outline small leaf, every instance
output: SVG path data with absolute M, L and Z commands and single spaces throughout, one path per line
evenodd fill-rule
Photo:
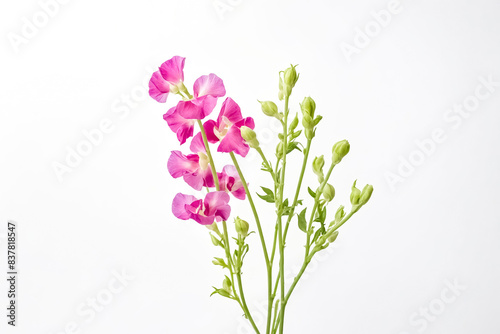
M 296 149 L 297 150 L 302 151 L 299 147 L 297 142 L 290 142 L 288 145 L 287 150 L 287 154 L 291 153 L 292 151 Z
M 266 195 L 263 195 L 257 194 L 260 198 L 266 201 L 266 202 L 273 203 L 275 202 L 274 193 L 269 189 L 265 187 L 261 187 L 263 191 L 264 191 Z
M 298 216 L 298 226 L 301 231 L 306 232 L 307 232 L 307 224 L 306 219 L 305 217 L 307 208 L 306 208 L 301 211 L 301 212 Z
M 308 192 L 310 195 L 311 196 L 314 198 L 316 197 L 316 192 L 314 191 L 309 187 L 308 188 Z
M 325 230 L 323 229 L 321 229 L 321 228 L 317 230 L 312 240 L 312 243 L 315 243 L 318 238 L 324 233 L 321 232 Z

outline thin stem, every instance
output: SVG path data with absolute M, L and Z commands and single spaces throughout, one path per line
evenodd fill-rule
M 280 283 L 281 289 L 281 294 L 280 301 L 281 305 L 280 310 L 280 315 L 279 317 L 281 320 L 279 327 L 279 333 L 283 334 L 284 326 L 285 302 L 285 294 L 284 259 L 285 256 L 284 251 L 284 245 L 282 221 L 283 208 L 282 205 L 284 201 L 283 197 L 284 191 L 285 178 L 286 162 L 286 158 L 288 147 L 287 138 L 288 140 L 287 130 L 288 124 L 288 110 L 289 96 L 290 95 L 286 94 L 285 99 L 284 111 L 283 132 L 283 142 L 282 163 L 282 167 L 280 180 L 280 186 L 278 214 L 278 236 L 280 256 L 279 266 L 279 270 L 281 278 Z
M 233 268 L 234 264 L 232 260 L 231 255 L 229 240 L 229 235 L 226 221 L 222 221 L 224 234 L 223 232 L 224 245 L 226 256 L 228 260 L 228 270 L 229 268 L 232 283 L 233 293 L 236 299 L 242 308 L 245 314 L 258 334 L 260 334 L 255 324 L 246 304 L 245 298 L 243 292 L 243 288 L 241 284 L 241 277 L 237 276 L 240 294 L 241 294 L 241 302 L 239 297 L 237 294 L 235 289 Z M 210 150 L 206 134 L 203 126 L 201 120 L 197 120 L 201 132 L 207 155 L 208 156 L 212 174 L 214 181 L 216 190 L 220 192 L 220 187 L 213 158 Z
M 298 282 L 302 276 L 306 269 L 308 265 L 317 251 L 313 251 L 304 261 L 302 266 L 299 272 L 295 278 L 286 295 L 285 300 L 285 304 L 287 303 L 290 297 Z M 331 232 L 335 231 L 346 222 L 346 221 L 350 219 L 355 212 L 356 211 L 352 211 L 348 214 L 347 214 L 339 224 L 335 226 Z
M 268 285 L 268 317 L 266 329 L 266 333 L 269 333 L 270 327 L 270 321 L 272 309 L 272 302 L 271 298 L 272 288 L 272 267 L 270 263 L 267 249 L 260 221 L 258 214 L 246 181 L 236 158 L 233 152 L 230 152 L 230 156 L 242 182 L 247 198 L 252 210 L 256 223 L 263 250 L 265 260 L 266 264 Z
M 288 217 L 287 222 L 285 226 L 284 237 L 285 242 L 289 226 L 294 214 L 295 207 L 297 206 L 298 200 L 304 175 L 307 164 L 309 154 L 312 141 L 312 139 L 308 139 L 306 149 L 305 149 L 303 161 L 301 170 L 297 186 L 293 203 L 291 209 L 291 211 Z

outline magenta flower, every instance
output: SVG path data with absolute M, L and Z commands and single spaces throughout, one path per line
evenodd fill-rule
M 236 168 L 232 165 L 226 165 L 223 169 L 221 173 L 217 173 L 218 175 L 219 183 L 221 191 L 225 191 L 233 194 L 233 196 L 241 200 L 244 200 L 246 196 L 246 192 L 245 191 L 244 186 L 240 178 Z
M 163 119 L 167 122 L 171 130 L 176 133 L 178 139 L 181 145 L 184 144 L 189 137 L 193 136 L 195 120 L 188 119 L 182 118 L 176 110 L 176 107 L 172 107 L 163 115 Z
M 161 65 L 158 71 L 154 72 L 149 83 L 149 93 L 152 98 L 161 103 L 165 103 L 170 91 L 177 92 L 183 84 L 184 78 L 183 67 L 184 69 L 185 58 L 177 56 L 175 56 L 168 60 Z
M 172 208 L 173 214 L 178 218 L 184 220 L 192 219 L 203 225 L 210 225 L 216 221 L 227 220 L 229 217 L 231 209 L 228 203 L 230 199 L 229 195 L 222 191 L 215 191 L 207 194 L 204 200 L 198 199 L 196 197 L 179 193 L 173 198 Z
M 224 102 L 216 122 L 211 119 L 204 123 L 204 128 L 207 136 L 207 140 L 211 143 L 215 143 L 220 142 L 217 151 L 220 152 L 233 152 L 244 157 L 248 154 L 250 147 L 242 137 L 240 129 L 244 125 L 254 130 L 255 126 L 253 119 L 251 117 L 243 118 L 241 112 L 240 108 L 234 100 L 228 97 Z M 202 141 L 201 133 L 198 133 L 193 139 L 194 144 L 190 145 L 198 145 L 200 141 Z
M 179 151 L 172 151 L 169 159 L 167 165 L 168 170 L 172 177 L 176 178 L 183 177 L 184 181 L 196 190 L 201 190 L 203 186 L 209 188 L 215 186 L 210 165 L 208 164 L 206 156 L 203 153 L 199 154 L 190 154 L 186 156 Z
M 213 110 L 217 102 L 217 98 L 225 95 L 226 93 L 222 79 L 212 73 L 212 74 L 201 76 L 195 82 L 193 87 L 194 97 L 190 100 L 184 101 L 180 101 L 177 106 L 177 111 L 182 118 L 193 120 L 198 119 L 202 119 L 209 115 Z

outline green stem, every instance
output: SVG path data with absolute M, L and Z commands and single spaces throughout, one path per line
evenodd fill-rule
M 269 333 L 270 327 L 270 321 L 272 309 L 271 292 L 272 294 L 272 267 L 270 263 L 267 248 L 260 221 L 258 214 L 246 181 L 236 158 L 233 152 L 230 152 L 230 156 L 242 182 L 247 198 L 252 210 L 256 223 L 263 250 L 265 260 L 266 264 L 268 285 L 268 301 L 270 301 L 268 308 L 268 317 L 266 329 L 266 333 Z
M 285 226 L 284 237 L 285 242 L 289 226 L 292 218 L 293 218 L 294 214 L 295 207 L 297 206 L 298 199 L 300 192 L 303 179 L 305 171 L 307 164 L 309 154 L 312 141 L 312 139 L 308 139 L 307 141 L 307 145 L 305 151 L 301 170 L 297 186 L 294 199 L 292 206 L 291 211 L 288 217 L 287 222 Z
M 280 317 L 279 333 L 283 334 L 284 326 L 285 304 L 285 287 L 284 264 L 284 246 L 282 219 L 283 209 L 282 205 L 284 201 L 283 197 L 285 180 L 286 158 L 288 147 L 287 138 L 288 140 L 287 130 L 288 124 L 288 111 L 289 95 L 285 96 L 283 131 L 283 142 L 282 167 L 280 180 L 278 211 L 278 236 L 280 257 L 279 266 L 279 270 L 281 278 L 280 283 L 281 290 L 280 305 Z
M 287 303 L 290 297 L 298 282 L 302 276 L 306 269 L 308 265 L 317 251 L 313 251 L 309 256 L 305 258 L 302 266 L 299 272 L 295 278 L 286 295 L 285 300 L 285 304 Z M 333 230 L 331 232 L 335 231 L 341 226 L 348 220 L 350 219 L 355 212 L 356 211 L 351 211 L 351 212 L 344 217 L 344 218 L 338 225 L 334 226 Z
M 233 290 L 233 294 L 245 313 L 246 317 L 247 317 L 258 334 L 259 334 L 258 328 L 256 327 L 252 317 L 249 310 L 248 310 L 243 292 L 243 288 L 241 285 L 241 279 L 239 276 L 238 281 L 239 289 L 241 296 L 241 302 L 239 297 L 237 294 L 235 289 L 233 268 L 234 264 L 232 260 L 231 255 L 229 240 L 229 235 L 226 221 L 222 220 L 223 228 L 223 232 L 224 245 L 226 256 L 228 260 L 228 268 L 230 272 Z M 209 161 L 213 178 L 214 180 L 216 190 L 220 192 L 220 187 L 218 179 L 215 165 L 212 157 L 207 138 L 203 125 L 201 120 L 197 120 L 202 136 L 204 144 Z

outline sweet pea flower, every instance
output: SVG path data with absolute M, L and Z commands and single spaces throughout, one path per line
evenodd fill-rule
M 254 121 L 251 117 L 243 118 L 241 112 L 240 108 L 234 100 L 228 97 L 224 102 L 218 117 L 217 121 L 209 120 L 203 124 L 207 137 L 207 140 L 211 143 L 215 143 L 220 142 L 217 151 L 220 152 L 233 152 L 244 157 L 248 154 L 250 147 L 242 137 L 240 129 L 244 125 L 254 130 L 255 126 Z M 202 142 L 202 136 L 200 132 L 194 137 L 191 145 L 199 145 L 200 141 Z
M 173 198 L 172 208 L 173 214 L 178 218 L 184 220 L 192 219 L 203 225 L 210 225 L 217 221 L 227 220 L 229 217 L 231 209 L 228 203 L 230 199 L 229 195 L 225 192 L 221 191 L 214 191 L 216 192 L 211 192 L 206 195 L 204 200 L 198 199 L 196 197 L 179 193 Z
M 183 83 L 184 79 L 183 67 L 184 69 L 185 58 L 177 56 L 175 56 L 168 60 L 161 65 L 158 71 L 154 72 L 149 83 L 149 93 L 152 98 L 161 103 L 165 103 L 167 99 L 169 92 L 177 93 L 180 90 L 186 89 L 185 88 Z
M 171 130 L 176 133 L 178 139 L 181 145 L 184 144 L 189 137 L 193 136 L 195 120 L 188 119 L 182 118 L 176 110 L 176 106 L 168 110 L 163 116 L 163 118 L 167 123 Z
M 195 82 L 193 87 L 194 97 L 190 97 L 190 99 L 185 101 L 180 101 L 177 106 L 177 111 L 183 118 L 191 120 L 202 119 L 209 115 L 213 110 L 217 102 L 217 98 L 225 95 L 226 93 L 223 81 L 216 75 L 212 73 L 212 74 L 201 76 Z
M 226 165 L 223 169 L 221 173 L 217 173 L 218 175 L 219 183 L 221 191 L 225 191 L 232 194 L 235 197 L 241 200 L 245 199 L 246 194 L 243 183 L 240 178 L 236 168 L 232 165 Z
M 168 172 L 175 178 L 183 177 L 184 181 L 196 190 L 201 190 L 203 186 L 209 188 L 215 186 L 210 165 L 208 163 L 208 159 L 204 153 L 184 155 L 179 151 L 172 151 L 167 164 Z

